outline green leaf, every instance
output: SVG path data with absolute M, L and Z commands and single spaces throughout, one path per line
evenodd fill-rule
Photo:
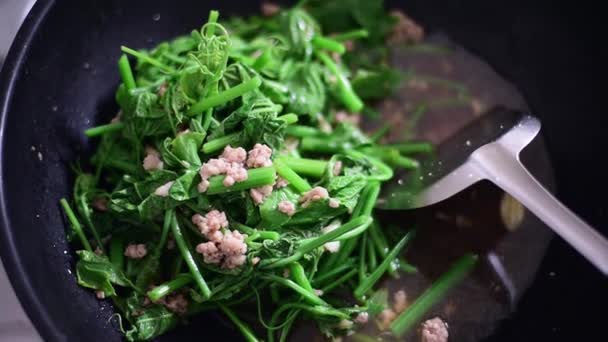
M 351 83 L 356 93 L 363 99 L 371 99 L 378 100 L 394 94 L 399 87 L 401 82 L 401 76 L 399 72 L 393 69 L 386 67 L 382 67 L 377 70 L 367 70 L 361 69 L 357 71 L 354 78 Z
M 97 290 L 103 291 L 106 296 L 115 296 L 116 294 L 113 284 L 125 287 L 129 287 L 136 288 L 126 276 L 119 270 L 115 269 L 106 256 L 100 256 L 84 250 L 76 252 L 80 259 L 77 263 L 76 268 L 77 277 L 79 285 Z
M 385 309 L 389 307 L 388 292 L 387 288 L 382 288 L 374 293 L 367 301 L 368 310 L 368 314 L 373 317 L 379 314 Z
M 136 100 L 135 104 L 134 113 L 137 117 L 144 118 L 160 118 L 167 115 L 162 108 L 157 103 L 158 99 L 158 95 L 148 92 L 142 92 L 136 96 Z
M 290 217 L 278 209 L 278 204 L 283 201 L 288 201 L 294 203 L 295 206 L 298 201 L 299 195 L 293 192 L 288 186 L 279 190 L 273 191 L 270 196 L 265 199 L 259 210 L 260 210 L 261 221 L 259 225 L 265 229 L 275 229 L 280 227 L 287 223 L 290 219 Z
M 177 201 L 183 201 L 194 198 L 201 195 L 198 191 L 197 187 L 199 180 L 197 177 L 199 172 L 195 169 L 188 170 L 182 175 L 176 179 L 171 188 L 169 192 L 169 196 L 173 199 Z
M 312 48 L 311 41 L 315 34 L 320 31 L 319 26 L 313 17 L 303 10 L 298 8 L 295 8 L 288 11 L 282 12 L 280 18 L 281 32 L 286 32 L 292 51 L 298 54 L 306 56 L 310 56 L 312 52 Z
M 150 308 L 146 308 L 141 315 L 134 317 L 130 320 L 132 327 L 125 335 L 128 341 L 148 341 L 163 334 L 167 331 L 175 327 L 177 323 L 177 319 L 176 315 L 164 307 L 159 305 L 156 305 Z
M 172 145 L 172 151 L 175 156 L 181 160 L 188 162 L 191 166 L 200 166 L 201 162 L 198 153 L 206 134 L 195 132 L 187 132 L 179 135 L 173 140 Z
M 321 76 L 322 72 L 322 68 L 319 64 L 311 62 L 298 62 L 290 63 L 289 61 L 284 64 L 281 81 L 286 85 L 289 91 L 289 95 L 287 111 L 299 114 L 307 114 L 313 117 L 322 112 L 325 105 L 326 97 L 326 90 Z
M 337 199 L 341 205 L 347 207 L 349 211 L 353 210 L 358 200 L 360 193 L 367 183 L 367 181 L 365 177 L 361 175 L 350 175 L 346 176 L 339 176 L 331 178 L 327 188 L 331 197 Z
M 299 207 L 289 223 L 291 225 L 314 224 L 322 224 L 346 212 L 347 208 L 343 206 L 336 208 L 329 207 L 328 200 L 324 200 L 320 201 L 312 202 L 307 208 Z

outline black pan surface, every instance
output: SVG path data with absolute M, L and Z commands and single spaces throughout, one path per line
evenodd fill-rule
M 223 16 L 256 12 L 259 4 L 254 1 L 198 1 L 120 0 L 66 1 L 38 0 L 15 40 L 0 77 L 0 254 L 16 291 L 30 317 L 46 341 L 116 341 L 121 335 L 108 321 L 112 313 L 110 304 L 99 304 L 92 294 L 79 288 L 72 273 L 74 258 L 65 240 L 64 225 L 57 203 L 60 197 L 70 196 L 72 178 L 69 163 L 86 154 L 93 145 L 83 137 L 82 128 L 108 120 L 117 111 L 112 97 L 119 78 L 116 67 L 120 44 L 145 48 L 200 26 L 211 7 L 219 9 Z M 444 31 L 457 42 L 483 58 L 519 87 L 535 114 L 541 118 L 547 146 L 556 174 L 559 199 L 607 235 L 605 164 L 605 96 L 600 81 L 606 54 L 597 47 L 603 40 L 593 41 L 600 23 L 588 15 L 582 21 L 581 4 L 546 6 L 540 2 L 496 1 L 418 0 L 395 2 L 390 6 L 400 5 L 429 29 Z M 524 297 L 516 314 L 504 323 L 491 340 L 496 341 L 560 340 L 592 340 L 605 324 L 601 311 L 608 305 L 607 282 L 591 265 L 559 239 L 553 240 L 535 283 Z M 219 337 L 223 340 L 239 340 L 239 335 L 215 315 L 197 317 L 188 328 L 181 328 L 161 340 Z

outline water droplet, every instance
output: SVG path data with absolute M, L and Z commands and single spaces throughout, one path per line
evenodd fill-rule
M 424 179 L 424 176 L 420 176 L 419 179 L 422 180 Z
M 430 172 L 429 171 L 428 176 L 433 176 L 432 172 Z
M 403 183 L 403 180 L 402 179 L 398 179 L 397 183 L 400 185 L 404 184 Z
M 86 63 L 83 63 L 83 68 L 86 70 L 90 69 L 91 66 L 90 65 L 88 62 L 84 62 Z
M 500 127 L 500 129 L 504 129 L 504 125 L 501 124 Z
M 159 21 L 161 17 L 160 13 L 157 13 L 153 15 L 152 18 L 153 21 Z
M 52 111 L 55 112 L 58 110 L 58 106 L 57 105 L 53 105 L 51 108 Z
M 465 144 L 467 145 L 465 146 L 471 146 L 471 141 L 470 140 L 466 140 Z
M 468 176 L 469 178 L 473 178 L 473 174 L 471 173 L 469 173 Z
M 442 165 L 442 161 L 438 161 L 438 165 Z

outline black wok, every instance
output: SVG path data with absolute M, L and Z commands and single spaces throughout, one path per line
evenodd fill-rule
M 0 254 L 15 289 L 28 314 L 44 339 L 51 341 L 116 341 L 121 335 L 108 321 L 112 313 L 110 305 L 99 303 L 90 292 L 78 287 L 72 274 L 74 259 L 65 239 L 64 224 L 57 204 L 60 197 L 69 196 L 72 178 L 69 163 L 86 153 L 92 146 L 82 133 L 83 128 L 109 119 L 117 109 L 112 97 L 119 80 L 116 64 L 121 44 L 142 48 L 189 31 L 202 23 L 211 7 L 219 9 L 222 15 L 251 13 L 259 9 L 256 1 L 160 1 L 156 0 L 128 1 L 111 0 L 71 1 L 38 0 L 16 38 L 4 65 L 0 79 Z M 602 52 L 594 43 L 602 43 L 593 29 L 600 27 L 599 17 L 551 2 L 549 7 L 536 2 L 418 0 L 398 2 L 429 30 L 439 29 L 449 34 L 454 40 L 483 58 L 521 90 L 534 113 L 541 119 L 548 149 L 555 170 L 559 198 L 603 233 L 607 234 L 606 190 L 603 142 L 606 118 L 603 108 L 605 95 L 600 83 Z M 605 324 L 603 311 L 607 303 L 607 280 L 579 255 L 558 239 L 554 238 L 533 286 L 524 296 L 517 311 L 490 339 L 494 341 L 557 340 L 593 340 Z M 224 340 L 239 340 L 238 333 L 210 313 L 161 339 L 218 337 Z M 161 20 L 152 20 L 158 12 Z

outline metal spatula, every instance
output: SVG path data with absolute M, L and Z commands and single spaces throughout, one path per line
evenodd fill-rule
M 542 186 L 526 169 L 519 160 L 519 154 L 539 133 L 541 125 L 537 118 L 504 109 L 495 109 L 464 128 L 451 138 L 441 144 L 437 158 L 423 163 L 415 179 L 404 182 L 397 177 L 383 188 L 379 207 L 383 209 L 413 209 L 431 205 L 449 198 L 479 181 L 488 179 L 520 202 L 606 275 L 608 271 L 608 240 L 563 205 Z M 403 184 L 416 184 L 416 190 L 412 190 L 411 196 L 395 196 L 407 192 Z

